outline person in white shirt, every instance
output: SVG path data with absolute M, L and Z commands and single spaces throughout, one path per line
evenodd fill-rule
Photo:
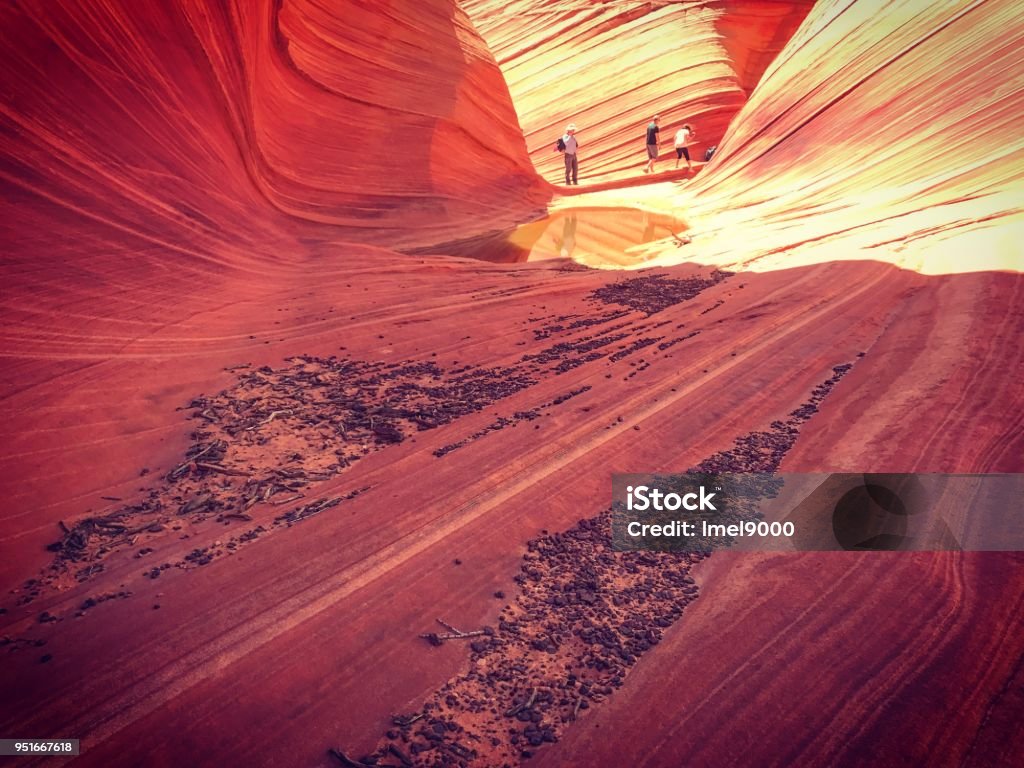
M 570 123 L 566 128 L 566 132 L 561 139 L 559 149 L 563 152 L 565 164 L 565 171 L 566 185 L 574 184 L 578 186 L 578 161 L 577 157 L 578 141 L 575 136 L 576 131 L 576 127 L 574 123 Z
M 676 150 L 677 158 L 675 167 L 678 168 L 680 159 L 685 157 L 688 170 L 693 171 L 688 149 L 688 145 L 693 143 L 695 136 L 695 132 L 689 124 L 684 124 L 676 133 L 674 139 L 674 145 Z

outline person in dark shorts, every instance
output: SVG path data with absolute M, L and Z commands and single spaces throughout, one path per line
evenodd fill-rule
M 674 139 L 674 145 L 676 150 L 677 158 L 675 167 L 678 168 L 680 159 L 685 157 L 687 164 L 687 168 L 692 171 L 691 161 L 688 149 L 688 145 L 692 143 L 695 136 L 695 133 L 691 125 L 685 123 L 676 133 Z
M 658 134 L 660 130 L 658 125 L 659 121 L 659 115 L 655 115 L 647 127 L 646 138 L 646 147 L 648 159 L 647 163 L 644 169 L 644 173 L 648 173 L 653 172 L 655 162 L 658 158 Z

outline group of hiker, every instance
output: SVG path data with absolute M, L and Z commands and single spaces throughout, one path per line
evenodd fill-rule
M 578 185 L 578 156 L 579 142 L 576 136 L 577 126 L 571 122 L 567 127 L 565 133 L 557 142 L 555 149 L 564 155 L 566 185 Z M 689 123 L 684 123 L 676 130 L 673 140 L 676 156 L 675 168 L 679 167 L 680 160 L 685 159 L 689 172 L 693 169 L 688 147 L 695 142 L 696 132 Z M 660 115 L 655 115 L 647 126 L 645 142 L 647 155 L 647 161 L 643 169 L 644 174 L 654 172 L 654 164 L 659 159 L 660 137 Z M 711 147 L 704 160 L 709 160 L 715 148 Z

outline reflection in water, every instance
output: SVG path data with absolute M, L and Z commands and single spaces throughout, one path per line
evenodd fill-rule
M 628 208 L 580 208 L 555 212 L 542 219 L 527 223 L 507 232 L 415 249 L 412 254 L 444 254 L 470 257 L 491 262 L 510 263 L 561 258 L 570 258 L 587 266 L 608 267 L 636 265 L 650 257 L 637 247 L 660 239 L 684 237 L 685 223 L 671 216 Z
M 562 239 L 559 245 L 559 255 L 563 258 L 570 258 L 575 248 L 576 240 L 577 214 L 574 210 L 563 217 L 563 226 Z

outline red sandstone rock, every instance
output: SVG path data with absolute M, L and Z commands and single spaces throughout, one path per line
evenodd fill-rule
M 276 22 L 270 5 L 239 4 L 223 16 L 192 3 L 37 9 L 2 10 L 4 224 L 0 461 L 1 633 L 30 638 L 0 659 L 0 732 L 84 739 L 83 765 L 272 763 L 318 764 L 335 743 L 362 755 L 388 724 L 466 668 L 465 646 L 426 647 L 416 636 L 441 616 L 463 628 L 493 624 L 520 565 L 521 545 L 544 530 L 562 531 L 605 504 L 610 471 L 668 471 L 687 466 L 787 414 L 837 365 L 866 353 L 803 430 L 783 468 L 795 470 L 1023 471 L 1020 302 L 1019 203 L 1020 28 L 1011 2 L 900 7 L 901 23 L 872 4 L 822 5 L 762 78 L 704 179 L 654 195 L 686 203 L 697 235 L 684 253 L 661 245 L 666 260 L 772 264 L 736 275 L 650 316 L 594 303 L 593 295 L 623 273 L 568 270 L 559 262 L 505 267 L 442 257 L 408 258 L 360 243 L 419 243 L 432 231 L 472 233 L 538 205 L 545 196 L 513 134 L 502 132 L 502 183 L 480 186 L 469 130 L 513 121 L 493 66 L 453 4 L 347 4 L 326 20 L 320 5 L 285 2 Z M 791 761 L 810 766 L 892 758 L 982 765 L 1009 761 L 1023 747 L 1018 690 L 1024 570 L 1017 554 L 883 556 L 712 557 L 697 600 L 615 692 L 537 754 L 549 764 Z M 234 384 L 237 364 L 282 366 L 295 353 L 492 367 L 573 363 L 478 412 L 371 453 L 314 490 L 320 499 L 368 491 L 196 568 L 146 573 L 290 512 L 289 506 L 252 506 L 248 519 L 143 532 L 146 540 L 108 554 L 101 573 L 17 607 L 23 582 L 47 566 L 59 527 L 139 501 L 182 459 L 197 423 L 178 407 Z M 400 183 L 379 175 L 399 161 L 347 143 L 379 115 L 417 146 Z M 376 7 L 358 28 L 388 31 L 354 49 L 337 19 Z M 988 252 L 1004 259 L 1002 271 L 961 272 Z M 754 55 L 738 69 L 736 96 L 760 66 Z M 691 279 L 699 269 L 682 263 L 653 273 Z M 426 31 L 451 33 L 456 47 L 428 46 Z M 618 335 L 603 358 L 592 336 Z M 524 413 L 516 427 L 491 428 Z
M 416 241 L 423 231 L 464 234 L 492 229 L 496 221 L 520 219 L 542 207 L 548 193 L 531 168 L 508 90 L 490 52 L 455 2 L 399 0 L 380 7 L 350 0 L 329 3 L 257 0 L 231 10 L 218 4 L 113 2 L 96 11 L 69 3 L 5 11 L 0 71 L 9 87 L 3 152 L 14 161 L 6 181 L 33 214 L 44 208 L 61 218 L 64 231 L 47 233 L 101 244 L 106 237 L 119 246 L 127 238 L 235 264 L 264 254 L 297 258 L 323 244 L 341 241 L 397 244 Z M 36 241 L 32 253 L 38 258 L 43 244 Z

